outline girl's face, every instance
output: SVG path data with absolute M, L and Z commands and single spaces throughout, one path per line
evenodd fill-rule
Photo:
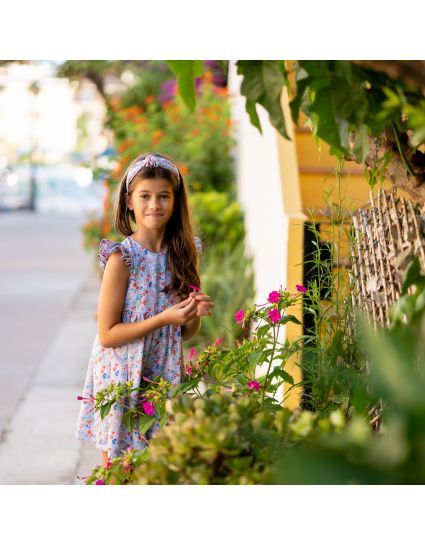
M 136 179 L 131 183 L 132 191 L 131 196 L 126 195 L 126 202 L 129 209 L 134 211 L 136 224 L 150 228 L 159 228 L 164 227 L 172 216 L 174 204 L 174 195 L 172 182 L 163 178 L 149 179 Z

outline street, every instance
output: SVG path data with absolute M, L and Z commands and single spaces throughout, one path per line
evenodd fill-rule
M 0 376 L 2 387 L 0 402 L 0 484 L 84 484 L 76 475 L 87 476 L 93 466 L 101 462 L 93 443 L 87 444 L 74 438 L 79 406 L 76 396 L 81 394 L 90 353 L 96 330 L 95 314 L 100 283 L 93 264 L 93 256 L 83 248 L 80 227 L 86 217 L 82 214 L 66 215 L 24 211 L 0 212 L 0 239 L 2 251 L 0 262 Z

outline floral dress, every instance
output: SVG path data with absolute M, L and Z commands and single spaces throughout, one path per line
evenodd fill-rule
M 102 421 L 99 411 L 94 411 L 94 403 L 90 400 L 90 396 L 95 397 L 98 391 L 105 388 L 111 383 L 123 383 L 131 380 L 135 388 L 140 387 L 141 377 L 153 378 L 160 375 L 174 385 L 180 383 L 184 375 L 184 369 L 181 332 L 181 326 L 167 325 L 152 332 L 146 336 L 122 346 L 106 348 L 101 345 L 96 333 L 88 366 L 77 424 L 76 438 L 95 442 L 97 450 L 107 451 L 109 458 L 119 456 L 128 448 L 139 450 L 145 448 L 146 444 L 137 428 L 130 432 L 122 422 L 123 407 L 117 403 L 113 405 L 108 415 Z M 122 315 L 122 322 L 134 322 L 144 320 L 157 314 L 179 302 L 174 293 L 166 294 L 160 290 L 171 281 L 171 274 L 167 267 L 167 247 L 163 252 L 157 253 L 151 252 L 129 236 L 121 243 L 105 239 L 100 242 L 99 263 L 104 268 L 111 252 L 120 251 L 124 262 L 129 266 L 130 273 Z M 156 421 L 145 436 L 149 438 L 159 428 Z M 198 253 L 202 254 L 202 245 L 199 238 L 195 237 L 195 245 Z M 133 407 L 137 400 L 137 390 L 128 404 Z

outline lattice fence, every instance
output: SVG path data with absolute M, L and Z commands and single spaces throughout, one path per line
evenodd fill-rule
M 371 192 L 370 207 L 358 210 L 353 216 L 355 239 L 352 246 L 352 271 L 354 288 L 352 292 L 353 305 L 363 310 L 374 325 L 388 325 L 388 309 L 391 304 L 397 301 L 400 296 L 405 270 L 414 257 L 418 255 L 422 270 L 425 273 L 425 208 L 401 197 L 396 197 L 394 193 L 379 190 L 376 199 Z

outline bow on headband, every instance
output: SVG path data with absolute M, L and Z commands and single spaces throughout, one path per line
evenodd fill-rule
M 179 172 L 176 166 L 169 160 L 164 158 L 151 155 L 150 155 L 138 161 L 131 167 L 127 173 L 126 182 L 126 188 L 128 193 L 129 185 L 134 178 L 141 169 L 146 166 L 151 167 L 161 167 L 173 171 L 179 178 Z

